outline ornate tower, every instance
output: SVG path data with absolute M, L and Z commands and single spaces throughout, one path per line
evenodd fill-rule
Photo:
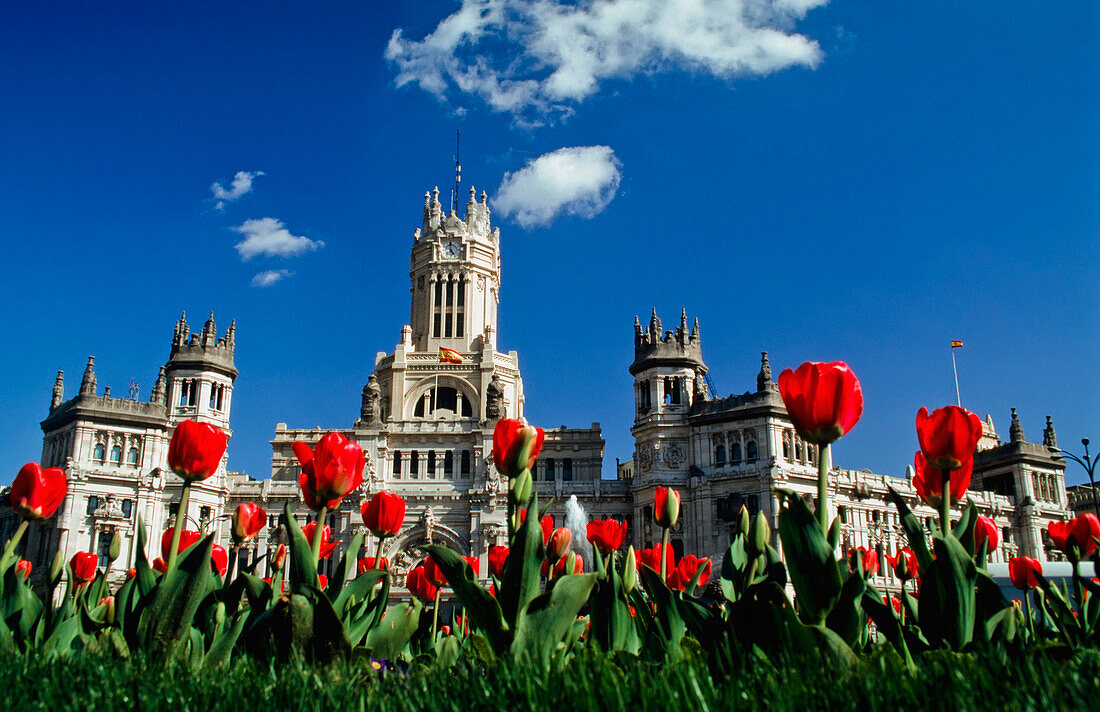
M 235 336 L 235 320 L 222 338 L 217 337 L 213 312 L 200 332 L 191 333 L 183 313 L 176 324 L 169 358 L 154 387 L 153 400 L 167 399 L 169 428 L 183 420 L 189 419 L 211 423 L 228 432 L 233 385 L 238 372 L 234 364 Z

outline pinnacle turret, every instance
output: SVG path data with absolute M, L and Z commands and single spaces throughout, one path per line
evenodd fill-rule
M 764 351 L 761 354 L 761 363 L 760 370 L 757 377 L 757 388 L 758 392 L 769 391 L 778 391 L 778 387 L 772 379 L 772 372 L 768 356 L 768 352 Z
M 94 366 L 94 356 L 89 356 L 82 380 L 79 392 L 80 396 L 93 396 L 96 394 L 97 384 Z
M 1024 442 L 1024 433 L 1017 414 L 1016 408 L 1011 408 L 1011 422 L 1009 431 L 1010 437 L 1010 441 L 1014 443 L 1019 442 Z
M 63 370 L 58 370 L 54 385 L 53 385 L 50 409 L 51 411 L 57 408 L 64 400 Z

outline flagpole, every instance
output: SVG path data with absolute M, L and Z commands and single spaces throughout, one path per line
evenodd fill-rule
M 961 398 L 960 394 L 956 360 L 955 355 L 955 347 L 952 346 L 951 351 L 953 366 L 955 383 L 957 400 L 957 405 L 961 408 Z

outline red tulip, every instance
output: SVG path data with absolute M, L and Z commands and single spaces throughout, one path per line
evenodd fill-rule
M 321 590 L 325 590 L 327 587 L 328 580 L 326 575 L 322 574 L 318 574 L 318 588 Z
M 382 570 L 387 570 L 389 566 L 389 562 L 387 557 L 380 557 L 377 561 L 375 557 L 364 557 L 357 560 L 357 571 L 359 575 L 375 569 Z
M 135 578 L 137 574 L 135 567 L 130 567 L 127 571 L 127 580 Z
M 406 579 L 406 588 L 418 599 L 425 604 L 434 601 L 439 588 L 431 582 L 426 573 L 424 564 L 420 564 L 409 572 Z
M 554 528 L 552 515 L 548 514 L 542 517 L 539 522 L 542 532 L 544 545 L 548 542 Z M 522 524 L 525 521 L 527 513 L 526 508 L 520 508 L 520 520 Z
M 362 482 L 362 473 L 365 466 L 365 456 L 361 448 L 340 433 L 331 432 L 323 436 L 311 452 L 305 443 L 295 442 L 292 447 L 303 469 L 301 480 L 304 501 L 313 509 L 319 510 L 323 507 L 335 508 L 345 496 L 359 487 Z
M 226 450 L 228 440 L 225 433 L 209 423 L 201 423 L 191 420 L 187 420 L 178 424 L 173 433 L 168 452 L 168 464 L 175 473 L 186 481 L 199 481 L 207 479 L 217 471 Z
M 24 581 L 28 580 L 31 574 L 32 566 L 30 562 L 21 558 L 16 563 L 14 568 L 17 574 L 22 574 Z
M 553 566 L 553 578 L 558 578 L 565 574 L 566 566 L 568 562 L 568 557 L 563 557 L 556 562 Z M 575 556 L 572 573 L 581 575 L 584 571 L 583 566 L 583 561 L 579 556 Z M 544 560 L 541 565 L 540 571 L 542 578 L 550 578 L 551 567 L 548 561 Z
M 848 556 L 848 560 L 849 570 L 854 573 L 857 569 L 858 564 L 861 562 L 864 576 L 873 576 L 878 572 L 879 566 L 878 558 L 876 552 L 865 547 L 862 546 L 849 549 Z
M 448 584 L 446 577 L 435 561 L 433 557 L 428 556 L 423 563 L 425 575 L 432 584 L 437 587 L 441 587 Z
M 254 502 L 245 502 L 238 505 L 232 517 L 232 534 L 235 542 L 242 543 L 250 540 L 263 529 L 267 522 L 267 512 Z
M 1052 539 L 1058 548 L 1070 555 L 1070 547 L 1076 547 L 1078 557 L 1089 557 L 1097 548 L 1096 538 L 1100 536 L 1100 520 L 1093 513 L 1085 513 L 1068 522 L 1051 522 L 1048 526 L 1048 531 Z
M 220 545 L 214 543 L 211 554 L 211 559 L 220 576 L 225 576 L 228 569 L 228 555 L 226 549 Z
M 709 559 L 701 559 L 689 554 L 681 559 L 675 569 L 670 569 L 667 584 L 671 590 L 685 590 L 692 581 L 698 571 L 702 569 L 697 586 L 698 589 L 705 586 L 711 574 L 712 565 Z
M 330 542 L 331 536 L 331 530 L 330 526 L 326 525 L 322 528 L 321 537 L 320 559 L 326 559 L 330 557 L 338 544 L 337 542 Z M 316 529 L 316 522 L 311 522 L 301 527 L 301 528 L 307 542 L 312 546 L 313 539 Z
M 475 579 L 479 576 L 479 572 L 480 564 L 478 557 L 464 557 L 463 558 L 472 570 Z
M 919 577 L 919 565 L 915 554 L 910 548 L 902 548 L 893 556 L 887 554 L 886 558 L 889 565 L 893 570 L 896 576 L 904 582 L 914 578 Z
M 999 533 L 999 529 L 990 517 L 979 515 L 975 523 L 974 535 L 975 543 L 975 547 L 980 550 L 984 543 L 986 552 L 991 552 L 996 550 L 1000 544 Z
M 64 499 L 67 489 L 67 481 L 64 471 L 59 468 L 50 468 L 44 469 L 36 463 L 31 462 L 24 465 L 19 471 L 10 488 L 10 500 L 13 510 L 24 519 L 31 520 L 47 519 L 53 515 Z
M 942 503 L 942 488 L 944 471 L 927 463 L 923 451 L 916 451 L 914 458 L 914 471 L 913 486 L 921 500 L 937 509 Z M 961 468 L 949 471 L 949 490 L 952 504 L 960 502 L 967 492 L 972 477 L 973 459 L 964 462 Z
M 177 553 L 182 553 L 202 539 L 202 534 L 198 531 L 184 529 L 181 534 Z M 171 552 L 171 545 L 174 533 L 174 527 L 169 527 L 162 536 L 161 545 L 161 553 L 163 558 L 167 561 Z
M 945 406 L 929 414 L 927 408 L 921 408 L 917 415 L 916 426 L 920 447 L 929 465 L 942 470 L 956 470 L 972 459 L 978 442 L 982 435 L 983 429 L 981 420 L 976 414 L 957 406 Z
M 526 425 L 519 420 L 509 419 L 501 419 L 494 428 L 493 445 L 494 465 L 499 472 L 510 478 L 518 477 L 523 471 L 533 468 L 544 441 L 545 435 L 543 429 Z M 526 452 L 526 460 L 520 461 Z
M 167 563 L 162 557 L 158 557 L 154 559 L 150 567 L 155 571 L 161 573 L 161 574 L 166 573 L 167 567 Z
M 787 412 L 796 429 L 803 438 L 819 445 L 828 445 L 849 432 L 859 420 L 863 409 L 863 397 L 859 381 L 845 362 L 824 363 L 818 362 L 806 362 L 793 371 L 788 368 L 779 375 L 778 384 Z
M 361 512 L 364 523 L 374 536 L 382 538 L 395 536 L 400 530 L 403 523 L 406 509 L 406 503 L 400 496 L 385 491 L 376 494 L 362 506 Z
M 627 531 L 627 522 L 611 519 L 595 520 L 588 522 L 586 530 L 587 539 L 604 553 L 613 552 L 621 547 L 626 537 Z
M 662 544 L 658 543 L 653 547 L 636 551 L 636 558 L 638 570 L 644 565 L 656 572 L 660 573 L 661 567 L 661 560 Z M 674 556 L 674 552 L 671 546 L 665 549 L 666 569 L 666 575 L 673 571 L 675 567 Z
M 442 637 L 446 637 L 452 635 L 452 630 L 450 626 L 446 624 L 440 626 L 439 631 Z
M 674 489 L 657 486 L 655 492 L 655 505 L 654 514 L 656 522 L 661 528 L 670 528 L 675 526 L 679 516 L 681 500 L 680 494 Z
M 567 555 L 571 545 L 572 534 L 569 529 L 562 527 L 553 531 L 546 545 L 546 559 L 552 563 L 556 563 L 560 559 Z
M 488 556 L 488 563 L 491 574 L 497 578 L 502 578 L 504 565 L 509 553 L 509 548 L 504 546 L 494 545 L 489 547 Z
M 1035 574 L 1042 574 L 1042 567 L 1039 561 L 1033 558 L 1027 557 L 1010 558 L 1009 565 L 1009 576 L 1012 583 L 1017 589 L 1025 591 L 1038 586 L 1038 580 Z
M 900 615 L 902 605 L 900 599 L 896 597 L 892 596 L 888 598 L 884 596 L 884 605 L 892 606 L 896 615 Z
M 275 570 L 278 570 L 282 568 L 287 554 L 287 548 L 285 544 L 279 544 L 272 560 L 272 565 Z
M 96 554 L 89 552 L 78 552 L 70 559 L 70 564 L 74 578 L 80 583 L 86 583 L 91 581 L 95 578 L 97 571 L 98 558 Z

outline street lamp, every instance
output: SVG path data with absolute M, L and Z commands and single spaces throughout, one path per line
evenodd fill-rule
M 1090 459 L 1089 448 L 1090 439 L 1084 437 L 1081 441 L 1085 449 L 1083 458 L 1060 448 L 1053 448 L 1058 454 L 1071 460 L 1082 466 L 1086 471 L 1089 478 L 1094 505 L 1097 515 L 1100 516 L 1100 497 L 1099 499 L 1095 481 L 1095 471 L 1099 458 L 1094 458 Z

